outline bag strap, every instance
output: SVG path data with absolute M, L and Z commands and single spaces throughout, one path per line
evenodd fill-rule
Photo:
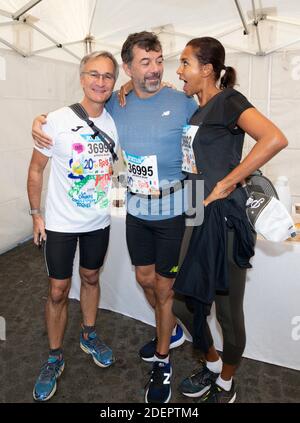
M 81 119 L 84 120 L 93 131 L 96 137 L 97 136 L 101 136 L 102 140 L 104 143 L 108 148 L 112 156 L 114 162 L 118 160 L 117 154 L 116 154 L 114 149 L 115 147 L 115 143 L 113 139 L 105 132 L 97 127 L 92 120 L 90 120 L 88 115 L 86 111 L 83 106 L 79 103 L 76 103 L 69 106 L 72 111 Z

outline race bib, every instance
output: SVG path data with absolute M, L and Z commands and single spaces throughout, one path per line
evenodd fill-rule
M 70 171 L 68 177 L 75 181 L 68 193 L 73 202 L 79 207 L 84 208 L 88 208 L 95 207 L 100 210 L 106 210 L 109 205 L 109 195 L 111 187 L 111 179 L 113 171 L 112 166 L 112 156 L 107 146 L 97 137 L 95 140 L 92 135 L 84 134 L 80 134 L 72 144 L 72 158 L 69 163 Z
M 84 134 L 80 134 L 80 141 L 73 143 L 72 148 L 72 155 L 73 159 L 72 166 L 72 172 L 76 175 L 81 175 L 85 176 L 92 175 L 112 175 L 112 157 L 107 145 L 97 137 L 94 139 L 92 135 Z
M 157 164 L 157 159 L 156 155 L 146 156 L 138 156 L 126 153 L 125 151 L 122 151 L 124 160 L 127 168 L 127 186 L 131 192 L 146 195 L 159 195 L 159 184 Z
M 182 170 L 189 173 L 198 174 L 197 169 L 194 152 L 193 148 L 193 144 L 195 136 L 200 126 L 190 125 L 185 125 L 183 128 L 182 138 L 181 142 L 183 162 L 182 163 Z

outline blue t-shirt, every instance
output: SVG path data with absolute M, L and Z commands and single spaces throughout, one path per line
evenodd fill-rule
M 159 181 L 160 187 L 167 186 L 184 178 L 181 170 L 182 162 L 181 139 L 183 127 L 189 120 L 198 107 L 194 99 L 186 96 L 184 93 L 165 87 L 156 94 L 146 99 L 139 98 L 133 91 L 126 97 L 126 104 L 124 108 L 120 107 L 116 92 L 105 106 L 114 119 L 118 132 L 121 149 L 130 154 L 142 156 L 156 155 Z M 150 220 L 157 220 L 166 219 L 181 214 L 184 209 L 181 189 L 170 196 L 165 196 L 161 199 L 148 199 L 142 196 L 128 194 L 128 201 L 127 208 L 129 213 L 143 219 Z

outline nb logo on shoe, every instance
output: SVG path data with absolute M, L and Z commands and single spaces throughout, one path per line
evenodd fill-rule
M 0 316 L 0 340 L 5 341 L 6 339 L 6 321 L 4 317 Z
M 163 384 L 170 384 L 170 380 L 171 374 L 169 373 L 164 373 L 164 376 L 165 380 L 164 378 Z

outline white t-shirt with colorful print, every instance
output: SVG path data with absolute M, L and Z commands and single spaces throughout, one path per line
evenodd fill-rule
M 102 139 L 95 136 L 91 128 L 68 107 L 64 107 L 48 114 L 47 123 L 42 129 L 53 139 L 53 146 L 49 149 L 34 147 L 40 152 L 51 159 L 51 168 L 49 177 L 45 216 L 46 229 L 53 231 L 73 233 L 80 232 L 88 232 L 107 227 L 110 223 L 110 204 L 109 197 L 111 188 L 112 166 L 112 156 Z M 109 113 L 104 109 L 101 115 L 97 118 L 89 118 L 115 141 L 115 151 L 117 151 L 118 143 L 117 131 L 113 120 Z

